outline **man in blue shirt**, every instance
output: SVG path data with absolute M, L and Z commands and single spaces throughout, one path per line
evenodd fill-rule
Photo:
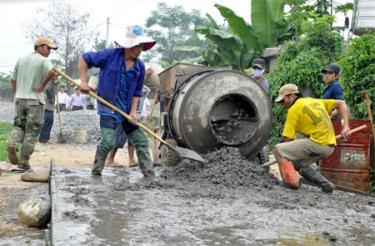
M 156 41 L 144 35 L 144 31 L 142 27 L 138 26 L 129 26 L 126 38 L 121 42 L 116 42 L 119 48 L 104 49 L 97 52 L 89 52 L 83 53 L 79 60 L 79 68 L 81 84 L 80 89 L 85 92 L 89 91 L 87 79 L 87 72 L 89 68 L 94 67 L 100 68 L 99 80 L 97 91 L 98 95 L 110 103 L 116 106 L 128 114 L 133 119 L 130 122 L 114 111 L 99 102 L 97 107 L 100 118 L 101 141 L 97 147 L 96 153 L 92 170 L 92 175 L 101 175 L 108 154 L 115 144 L 116 136 L 116 127 L 121 124 L 127 136 L 135 146 L 139 162 L 140 167 L 144 176 L 154 176 L 153 166 L 148 148 L 148 142 L 147 138 L 141 130 L 133 124 L 137 119 L 137 107 L 142 96 L 142 90 L 145 73 L 145 68 L 144 64 L 139 58 L 140 52 L 150 49 L 155 45 Z
M 340 71 L 340 69 L 337 65 L 333 64 L 330 64 L 320 71 L 324 74 L 323 79 L 326 85 L 324 89 L 322 98 L 325 99 L 333 99 L 344 100 L 344 94 L 338 80 Z
M 323 73 L 323 79 L 325 83 L 325 87 L 324 89 L 322 98 L 324 99 L 328 99 L 345 100 L 343 90 L 340 85 L 338 80 L 340 71 L 340 67 L 335 64 L 330 64 L 320 71 Z M 340 119 L 340 118 L 336 110 L 334 110 L 331 115 L 332 120 L 333 119 Z

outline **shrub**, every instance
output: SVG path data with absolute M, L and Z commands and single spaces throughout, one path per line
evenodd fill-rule
M 365 104 L 363 102 L 363 91 L 367 90 L 370 98 L 375 99 L 375 84 L 374 86 L 375 78 L 375 33 L 371 33 L 354 39 L 339 61 L 342 71 L 340 75 L 340 82 L 343 86 L 347 103 L 350 105 L 351 115 L 352 118 L 361 119 L 367 119 L 368 116 Z
M 330 19 L 326 17 L 315 19 L 314 23 L 308 23 L 304 26 L 305 34 L 299 40 L 288 42 L 277 60 L 275 69 L 270 74 L 268 78 L 271 86 L 270 95 L 272 102 L 277 98 L 279 88 L 284 84 L 293 83 L 297 85 L 302 92 L 309 88 L 315 96 L 320 97 L 324 88 L 324 84 L 320 72 L 323 67 L 330 63 L 335 62 L 338 58 L 342 49 L 342 39 L 338 32 L 331 30 L 330 25 Z M 280 105 L 273 103 L 273 129 L 271 136 L 268 143 L 271 146 L 279 142 L 285 118 L 285 109 Z

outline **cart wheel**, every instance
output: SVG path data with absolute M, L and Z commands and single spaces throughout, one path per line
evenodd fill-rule
M 166 146 L 162 144 L 160 147 L 160 159 L 161 165 L 171 166 L 175 166 L 181 160 L 178 154 Z M 166 139 L 166 143 L 167 142 L 173 146 L 176 146 L 177 144 L 175 140 L 171 139 Z

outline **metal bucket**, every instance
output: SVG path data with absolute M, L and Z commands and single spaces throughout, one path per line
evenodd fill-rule
M 243 73 L 231 70 L 218 70 L 210 71 L 200 72 L 192 76 L 179 85 L 172 98 L 171 105 L 169 108 L 169 124 L 174 137 L 179 145 L 188 147 L 199 153 L 205 153 L 214 150 L 223 146 L 231 146 L 238 147 L 243 155 L 250 157 L 256 154 L 265 144 L 271 132 L 272 123 L 271 108 L 267 94 L 263 90 L 258 83 Z
M 332 155 L 324 159 L 320 163 L 320 169 L 322 174 L 335 184 L 366 192 L 369 192 L 370 188 L 370 178 L 369 174 L 371 166 L 371 156 L 370 152 L 371 142 L 371 122 L 367 120 L 350 120 L 349 125 L 351 129 L 363 125 L 367 125 L 367 128 L 359 132 L 355 133 L 345 141 L 343 140 L 338 140 L 337 145 Z M 340 134 L 342 127 L 340 120 L 334 120 L 333 123 L 336 135 Z

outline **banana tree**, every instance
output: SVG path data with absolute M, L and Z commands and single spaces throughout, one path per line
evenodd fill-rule
M 283 18 L 284 12 L 285 0 L 251 0 L 252 15 L 251 13 L 252 26 L 242 18 L 238 16 L 230 9 L 222 5 L 216 4 L 215 6 L 228 23 L 227 28 L 222 28 L 215 22 L 211 16 L 207 15 L 211 22 L 212 27 L 197 27 L 196 31 L 202 34 L 208 39 L 212 41 L 211 46 L 204 52 L 203 57 L 206 64 L 213 65 L 231 65 L 234 69 L 243 70 L 249 67 L 252 60 L 257 56 L 261 55 L 264 48 L 273 46 L 278 43 L 278 39 L 286 29 L 286 25 Z

